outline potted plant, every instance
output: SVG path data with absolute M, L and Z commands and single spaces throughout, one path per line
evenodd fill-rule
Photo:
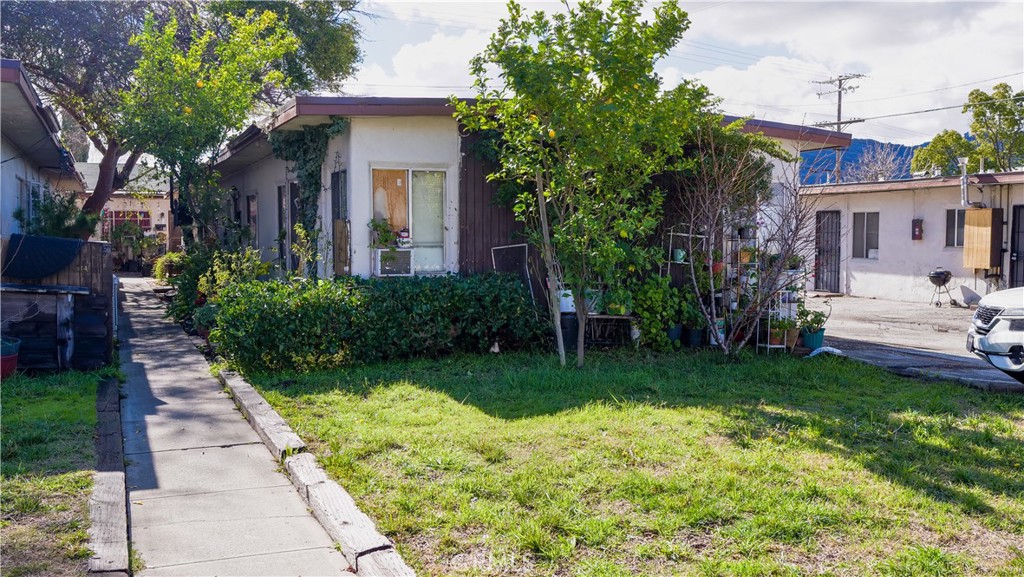
M 693 349 L 702 346 L 707 323 L 695 294 L 691 292 L 687 292 L 682 299 L 680 306 L 680 319 L 682 324 L 681 339 L 683 345 Z
M 815 350 L 823 345 L 824 333 L 825 331 L 824 326 L 831 314 L 831 307 L 830 300 L 826 299 L 823 304 L 829 308 L 827 312 L 813 310 L 806 308 L 803 302 L 797 303 L 797 321 L 805 347 Z
M 800 255 L 796 254 L 792 254 L 787 257 L 785 264 L 786 271 L 787 270 L 793 271 L 798 270 L 802 270 L 804 262 L 804 258 Z
M 196 309 L 193 314 L 193 323 L 198 335 L 204 339 L 208 339 L 211 330 L 215 325 L 217 310 L 217 305 L 210 303 L 206 303 Z
M 18 357 L 21 342 L 20 339 L 9 337 L 0 337 L 0 378 L 5 378 L 11 375 L 17 369 Z
M 756 255 L 757 251 L 755 247 L 744 246 L 739 249 L 738 254 L 738 259 L 740 263 L 745 264 L 756 262 Z
M 796 319 L 789 317 L 783 317 L 774 313 L 769 317 L 769 345 L 780 345 L 785 344 L 791 348 L 795 344 L 798 333 L 798 324 Z
M 380 219 L 374 218 L 367 224 L 371 231 L 371 248 L 391 248 L 396 246 L 398 241 L 398 235 L 392 228 L 388 219 Z

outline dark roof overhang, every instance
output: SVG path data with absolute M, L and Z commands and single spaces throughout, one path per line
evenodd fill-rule
M 73 156 L 62 146 L 59 136 L 60 127 L 56 115 L 50 107 L 44 105 L 29 80 L 20 62 L 15 60 L 0 59 L 0 101 L 2 108 L 0 119 L 0 133 L 18 149 L 22 155 L 44 172 L 57 178 L 61 188 L 76 191 L 83 191 L 85 186 L 81 176 L 77 173 Z

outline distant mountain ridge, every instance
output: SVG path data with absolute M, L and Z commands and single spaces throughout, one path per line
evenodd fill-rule
M 927 142 L 917 145 L 904 145 L 882 142 L 871 139 L 862 139 L 854 138 L 849 148 L 842 152 L 842 166 L 844 171 L 853 166 L 857 165 L 870 146 L 875 145 L 891 146 L 896 148 L 896 154 L 905 160 L 906 169 L 895 177 L 899 179 L 907 179 L 911 178 L 909 166 L 915 150 L 928 144 Z M 801 180 L 802 184 L 825 184 L 832 181 L 836 163 L 836 152 L 832 150 L 823 150 L 819 151 L 810 151 L 802 153 Z

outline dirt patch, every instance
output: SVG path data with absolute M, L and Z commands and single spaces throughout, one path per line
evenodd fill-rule
M 950 534 L 936 532 L 922 523 L 914 521 L 900 530 L 901 539 L 864 543 L 864 539 L 830 535 L 821 536 L 815 542 L 813 551 L 774 543 L 769 549 L 778 561 L 811 574 L 830 573 L 838 576 L 859 575 L 896 552 L 914 546 L 935 547 L 946 553 L 960 556 L 972 560 L 976 574 L 990 574 L 1004 567 L 1014 556 L 1016 551 L 1024 551 L 1024 536 L 1002 531 L 993 531 L 971 520 L 967 529 Z

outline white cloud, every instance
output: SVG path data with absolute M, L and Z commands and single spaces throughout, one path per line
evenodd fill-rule
M 836 117 L 836 95 L 818 98 L 814 90 L 832 91 L 834 86 L 809 84 L 812 79 L 822 80 L 853 71 L 867 76 L 854 82 L 860 89 L 844 96 L 843 118 L 866 118 L 963 104 L 971 88 L 989 89 L 998 82 L 1007 82 L 1021 90 L 1024 77 L 1024 11 L 1019 3 L 940 2 L 931 4 L 885 3 L 863 4 L 841 3 L 807 4 L 767 3 L 730 4 L 728 10 L 709 10 L 693 15 L 694 24 L 688 39 L 710 44 L 728 43 L 740 46 L 740 51 L 773 50 L 789 54 L 785 59 L 765 57 L 750 65 L 741 64 L 740 52 L 735 52 L 737 63 L 693 74 L 725 100 L 724 109 L 787 122 L 816 122 Z M 925 141 L 942 129 L 967 130 L 968 118 L 957 109 L 895 117 L 850 125 L 847 130 L 856 136 L 909 143 Z M 969 86 L 956 86 L 983 80 Z
M 988 90 L 998 82 L 1008 82 L 1017 89 L 1024 89 L 1024 10 L 1020 2 L 817 2 L 728 2 L 682 3 L 693 22 L 683 41 L 658 68 L 666 86 L 674 86 L 681 78 L 697 78 L 724 100 L 723 107 L 727 112 L 792 123 L 811 123 L 835 119 L 836 95 L 816 96 L 835 87 L 811 83 L 846 73 L 861 73 L 867 76 L 855 82 L 860 89 L 844 96 L 843 118 L 872 117 L 962 104 L 973 87 Z M 504 0 L 472 2 L 368 2 L 363 8 L 382 17 L 366 25 L 367 40 L 387 50 L 368 58 L 357 78 L 345 88 L 352 93 L 433 96 L 470 93 L 469 58 L 480 52 L 506 10 Z M 854 136 L 907 143 L 923 142 L 944 128 L 966 131 L 969 118 L 953 110 L 867 121 L 847 128 Z M 525 3 L 527 9 L 564 10 L 557 2 Z
M 406 96 L 446 96 L 451 94 L 468 95 L 472 93 L 472 78 L 469 72 L 469 61 L 472 56 L 482 51 L 491 34 L 487 32 L 468 30 L 458 36 L 437 32 L 424 42 L 404 45 L 394 53 L 387 68 L 380 63 L 367 63 L 353 81 L 346 84 L 347 91 L 359 94 Z

